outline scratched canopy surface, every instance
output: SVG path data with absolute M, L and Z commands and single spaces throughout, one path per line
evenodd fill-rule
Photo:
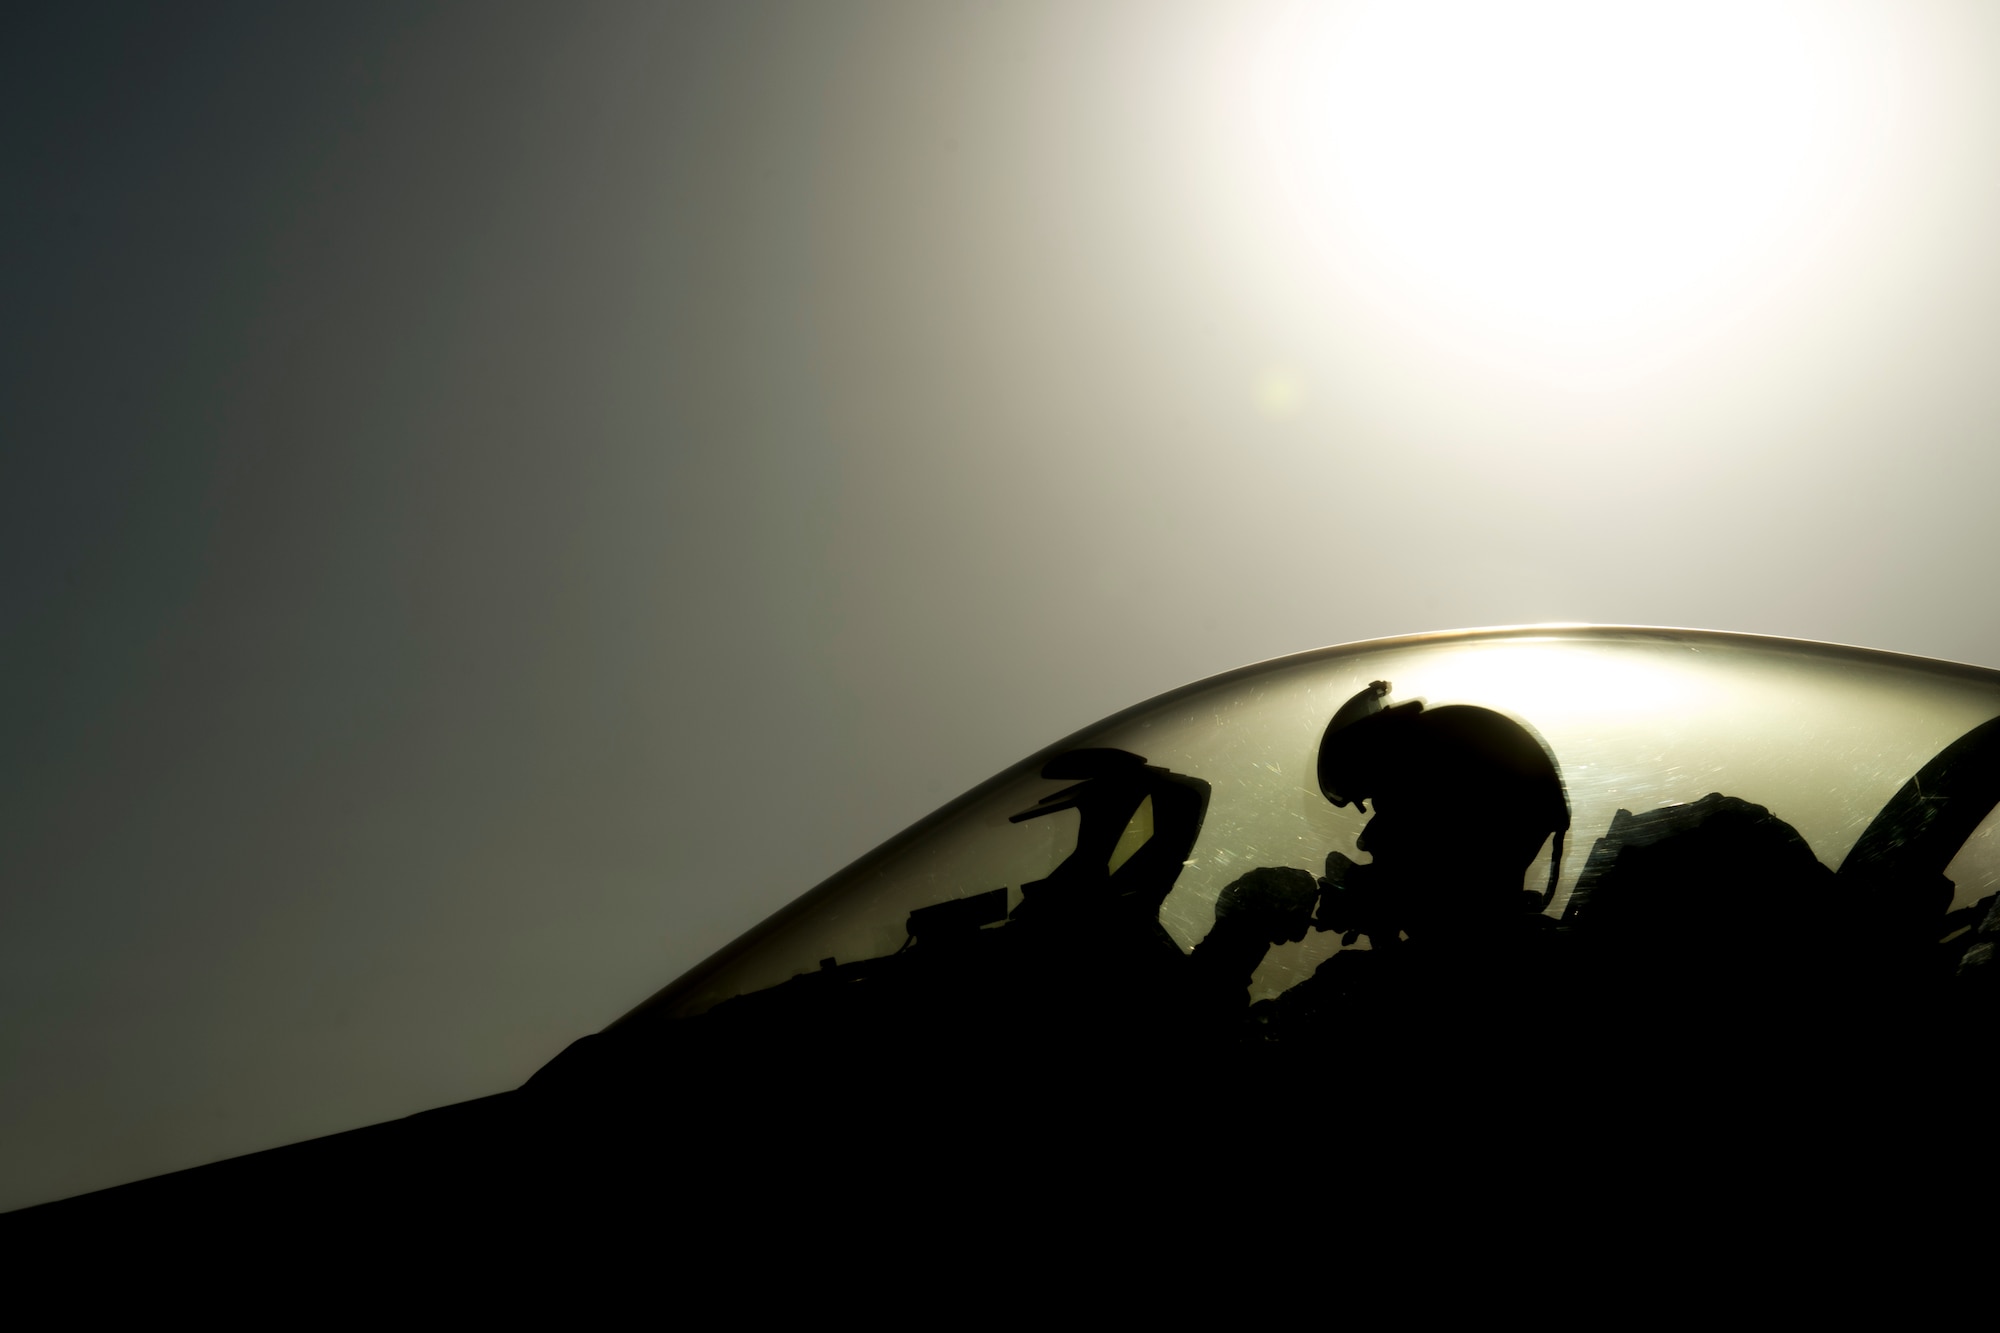
M 1463 803 L 1463 821 L 1432 819 L 1395 856 L 1503 868 L 1513 898 L 1548 931 L 1611 925 L 1763 914 L 1778 939 L 1819 902 L 1863 905 L 1846 931 L 1860 947 L 1883 920 L 1938 955 L 1923 966 L 1962 972 L 1991 953 L 2000 846 L 1992 811 L 2000 776 L 2000 673 L 1871 651 L 1736 635 L 1639 629 L 1537 628 L 1387 640 L 1322 650 L 1239 670 L 1144 703 L 1065 740 L 991 780 L 828 881 L 634 1012 L 653 1018 L 684 1018 L 843 979 L 890 978 L 898 967 L 1008 935 L 1106 940 L 1105 920 L 1153 932 L 1162 954 L 1198 955 L 1232 905 L 1261 901 L 1261 936 L 1218 973 L 1241 1005 L 1285 995 L 1344 951 L 1370 951 L 1452 921 L 1436 907 L 1405 935 L 1395 913 L 1336 910 L 1345 882 L 1392 858 L 1367 827 L 1402 797 L 1342 790 L 1340 746 L 1353 736 L 1382 733 L 1370 763 L 1400 762 L 1406 787 L 1459 762 L 1449 722 L 1480 744 L 1548 758 L 1531 812 L 1496 823 L 1476 786 L 1489 770 L 1467 760 L 1431 798 L 1433 812 Z M 1476 931 L 1489 919 L 1469 907 L 1461 925 Z M 1497 863 L 1481 840 L 1508 842 Z M 1648 892 L 1673 910 L 1647 909 Z

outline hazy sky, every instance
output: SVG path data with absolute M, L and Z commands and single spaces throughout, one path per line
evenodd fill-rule
M 1401 632 L 1559 619 L 1697 626 L 1826 639 L 2000 666 L 2000 524 L 2000 9 L 1973 3 L 1249 3 L 12 5 L 2 28 L 0 395 L 0 1207 L 29 1203 L 507 1088 L 805 888 L 960 791 L 1084 723 L 1190 679 L 1292 650 Z

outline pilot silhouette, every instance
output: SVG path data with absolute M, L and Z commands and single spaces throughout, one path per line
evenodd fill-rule
M 1540 911 L 1553 897 L 1570 817 L 1562 780 L 1548 747 L 1522 724 L 1490 709 L 1462 704 L 1429 709 L 1419 700 L 1387 705 L 1389 682 L 1375 681 L 1341 707 L 1322 736 L 1317 765 L 1320 790 L 1335 806 L 1374 810 L 1356 845 L 1372 857 L 1366 867 L 1332 859 L 1320 926 L 1368 934 L 1378 948 L 1402 935 L 1437 940 L 1466 938 Z M 1523 892 L 1522 877 L 1544 843 L 1553 840 L 1548 881 L 1542 893 Z
M 1336 806 L 1354 805 L 1371 815 L 1356 845 L 1372 859 L 1358 865 L 1337 851 L 1329 854 L 1312 926 L 1341 932 L 1345 945 L 1367 937 L 1368 951 L 1343 949 L 1298 986 L 1250 1010 L 1260 1035 L 1280 1041 L 1310 1040 L 1313 1029 L 1362 1025 L 1471 1035 L 1541 1002 L 1555 981 L 1546 964 L 1555 923 L 1541 913 L 1555 891 L 1570 814 L 1561 776 L 1549 749 L 1525 725 L 1491 709 L 1463 704 L 1428 709 L 1420 700 L 1389 704 L 1390 683 L 1377 680 L 1346 702 L 1330 721 L 1319 746 L 1317 772 L 1321 793 Z M 1271 918 L 1289 892 L 1246 875 L 1224 892 L 1218 921 Z M 1552 843 L 1549 878 L 1541 892 L 1523 889 L 1524 875 L 1546 843 Z M 1271 898 L 1262 912 L 1247 912 L 1238 898 Z

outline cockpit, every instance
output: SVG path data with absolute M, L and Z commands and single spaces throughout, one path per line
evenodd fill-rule
M 620 1021 L 610 1034 L 701 1034 L 701 1043 L 804 1041 L 886 1053 L 1011 1041 L 1086 1050 L 1261 1051 L 1273 1059 L 1313 1058 L 1362 1032 L 1402 1041 L 1605 1042 L 1681 1024 L 1711 1034 L 1742 1029 L 1744 1013 L 1784 1012 L 1797 1031 L 1847 1029 L 1854 1014 L 1992 1007 L 2000 990 L 2000 819 L 2000 673 L 1896 655 L 1749 636 L 1667 630 L 1543 627 L 1378 641 L 1302 654 L 1205 680 L 1129 709 L 1025 759 L 839 873 Z

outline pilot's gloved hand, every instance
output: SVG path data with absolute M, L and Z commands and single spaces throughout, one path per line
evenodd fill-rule
M 1320 890 L 1317 912 L 1311 926 L 1319 930 L 1341 932 L 1343 945 L 1353 944 L 1361 934 L 1368 934 L 1372 939 L 1383 933 L 1396 934 L 1390 923 L 1393 915 L 1378 885 L 1370 864 L 1358 864 L 1337 850 L 1329 852 L 1326 861 L 1326 873 L 1317 886 Z
M 1332 892 L 1338 890 L 1352 873 L 1362 869 L 1364 879 L 1366 874 L 1364 867 L 1336 849 L 1328 852 L 1325 863 L 1325 873 L 1320 882 L 1322 890 Z
M 1276 944 L 1302 940 L 1309 928 L 1320 885 L 1308 871 L 1293 868 L 1259 867 L 1249 871 L 1226 887 L 1217 901 L 1215 933 Z

